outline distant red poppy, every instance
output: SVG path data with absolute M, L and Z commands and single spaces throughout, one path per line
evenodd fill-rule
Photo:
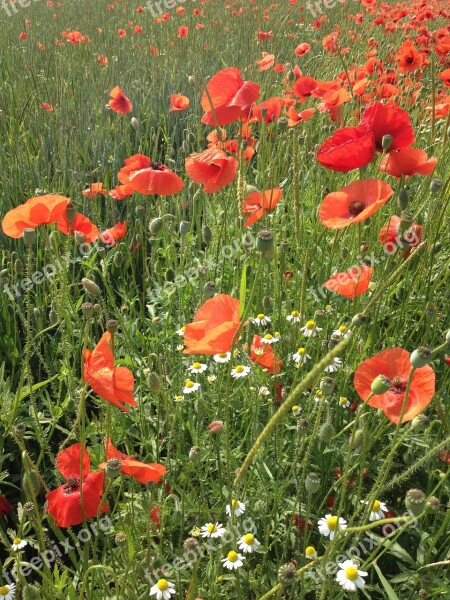
M 282 196 L 282 192 L 281 188 L 278 187 L 265 191 L 261 194 L 257 192 L 252 192 L 245 198 L 242 211 L 244 215 L 249 215 L 243 226 L 248 227 L 263 217 L 264 213 L 267 211 L 274 210 Z
M 108 245 L 114 245 L 117 240 L 125 237 L 127 230 L 127 222 L 123 221 L 122 223 L 119 222 L 114 226 L 102 232 L 100 237 L 102 242 Z
M 13 506 L 9 503 L 4 495 L 0 495 L 0 518 L 1 518 L 13 510 Z
M 380 165 L 380 171 L 383 171 L 397 178 L 402 176 L 423 175 L 427 176 L 433 173 L 437 163 L 437 158 L 433 157 L 428 159 L 427 152 L 417 148 L 409 148 L 393 152 L 384 157 Z
M 338 130 L 322 144 L 317 153 L 317 160 L 325 167 L 334 171 L 343 172 L 347 172 L 366 165 L 370 163 L 374 157 L 376 151 L 374 133 L 365 125 L 361 125 L 357 127 L 345 127 Z
M 300 57 L 310 52 L 311 48 L 310 44 L 306 43 L 301 43 L 295 48 L 294 52 L 295 56 Z
M 262 52 L 262 58 L 255 63 L 259 65 L 259 72 L 261 72 L 269 69 L 274 65 L 275 57 L 273 54 L 270 54 L 266 52 Z
M 192 154 L 185 160 L 185 167 L 187 175 L 195 182 L 204 184 L 204 191 L 208 193 L 212 193 L 216 192 L 233 181 L 236 177 L 237 165 L 237 160 L 233 157 L 228 156 L 225 152 L 219 149 L 212 148 L 199 153 Z
M 171 108 L 170 106 L 169 112 L 176 111 L 181 111 L 187 109 L 189 105 L 189 98 L 186 96 L 178 94 L 175 94 L 170 96 Z
M 256 32 L 259 40 L 262 41 L 273 38 L 273 36 L 272 31 L 266 32 L 260 31 L 258 31 Z
M 274 97 L 264 101 L 258 105 L 254 105 L 252 108 L 250 122 L 263 122 L 267 124 L 278 121 L 281 113 L 282 103 L 282 99 L 278 97 Z
M 21 41 L 25 41 L 27 38 L 27 33 L 25 32 L 21 32 L 19 35 L 19 37 Z
M 177 193 L 183 189 L 184 184 L 180 177 L 162 163 L 151 161 L 149 167 L 135 171 L 133 171 L 129 174 L 127 183 L 134 191 L 144 195 L 151 195 L 155 194 L 161 196 L 167 196 Z
M 109 191 L 109 193 L 108 193 L 110 197 L 116 200 L 121 200 L 132 195 L 134 191 L 132 187 L 128 185 L 119 185 L 114 188 L 114 189 Z
M 150 519 L 153 523 L 155 523 L 157 529 L 159 530 L 160 528 L 160 506 L 158 505 L 154 505 L 151 509 L 149 513 Z
M 335 192 L 332 192 L 325 197 L 319 209 L 319 216 L 323 225 L 330 229 L 341 229 L 353 223 L 362 221 L 368 218 L 387 202 L 392 195 L 393 191 L 390 185 L 382 181 L 375 179 L 368 179 L 366 180 L 357 180 Z
M 412 145 L 414 141 L 414 131 L 411 124 L 409 114 L 404 110 L 393 104 L 384 104 L 378 101 L 370 104 L 365 108 L 363 115 L 362 124 L 367 125 L 372 131 L 374 135 L 376 148 L 379 152 L 383 152 L 382 143 L 384 135 L 391 135 L 393 139 L 388 151 L 390 152 L 408 147 Z
M 121 114 L 126 114 L 131 112 L 133 108 L 132 104 L 128 98 L 120 88 L 119 86 L 115 86 L 110 93 L 111 100 L 109 102 L 109 107 L 115 112 Z
M 201 100 L 201 105 L 205 113 L 202 118 L 201 122 L 208 125 L 225 125 L 231 123 L 247 116 L 252 105 L 259 98 L 260 92 L 260 86 L 255 83 L 242 80 L 239 69 L 235 67 L 231 67 L 220 71 L 213 76 L 208 82 L 206 87 L 209 94 L 203 93 Z
M 329 290 L 335 292 L 347 298 L 353 298 L 366 292 L 369 286 L 370 280 L 373 272 L 372 268 L 363 264 L 358 267 L 352 268 L 344 272 L 337 273 L 331 277 L 328 281 L 322 285 Z
M 46 102 L 43 102 L 41 105 L 42 108 L 47 111 L 54 111 L 55 109 L 53 105 Z
M 212 354 L 225 353 L 229 351 L 231 347 L 233 338 L 240 325 L 240 318 L 239 301 L 226 294 L 218 294 L 204 303 L 195 314 L 194 321 L 186 326 L 184 334 L 184 343 L 186 347 L 183 353 L 190 354 Z
M 83 356 L 84 362 L 84 378 L 89 384 L 94 392 L 105 400 L 118 407 L 126 413 L 128 410 L 125 405 L 127 404 L 133 407 L 138 406 L 133 396 L 134 376 L 128 368 L 124 367 L 114 367 L 114 357 L 110 346 L 111 334 L 106 331 L 97 345 L 92 352 L 85 348 Z
M 189 27 L 185 26 L 180 26 L 179 28 L 178 26 L 177 38 L 182 39 L 187 36 L 189 31 Z
M 108 65 L 108 58 L 104 55 L 99 55 L 98 54 L 97 59 L 98 64 L 105 66 Z
M 267 369 L 272 374 L 280 372 L 282 363 L 280 359 L 276 357 L 273 347 L 268 344 L 261 344 L 259 335 L 254 335 L 251 347 L 251 360 L 260 366 Z
M 371 384 L 378 375 L 383 375 L 391 381 L 391 387 L 386 393 L 375 395 L 367 402 L 369 406 L 383 410 L 389 420 L 398 425 L 404 400 L 406 385 L 411 370 L 410 355 L 406 350 L 399 348 L 383 350 L 372 358 L 366 360 L 359 365 L 354 376 L 354 386 L 361 399 L 365 402 L 371 393 Z M 435 392 L 435 375 L 433 369 L 427 365 L 414 371 L 402 423 L 412 420 L 428 406 Z
M 56 194 L 48 194 L 28 199 L 25 203 L 7 212 L 2 221 L 2 228 L 5 235 L 14 238 L 21 238 L 24 230 L 28 228 L 35 228 L 41 225 L 53 223 L 57 221 L 65 212 L 70 199 Z
M 84 519 L 95 517 L 109 509 L 108 505 L 104 504 L 100 506 L 103 493 L 103 484 L 104 476 L 102 472 L 90 472 L 90 459 L 86 448 L 77 443 L 68 447 L 58 454 L 56 461 L 56 465 L 59 471 L 66 479 L 66 483 L 46 494 L 48 505 L 48 511 L 55 521 L 58 527 L 65 528 L 81 524 Z M 83 505 L 81 501 L 81 491 L 82 489 Z
M 117 450 L 112 444 L 111 440 L 107 437 L 104 442 L 107 460 L 114 459 L 120 460 L 121 464 L 121 472 L 132 477 L 137 481 L 145 485 L 149 482 L 156 484 L 160 482 L 161 479 L 167 472 L 166 468 L 162 465 L 157 463 L 143 463 Z M 99 469 L 104 469 L 107 467 L 107 463 L 105 462 L 99 465 Z
M 422 68 L 425 61 L 425 55 L 417 50 L 414 46 L 414 42 L 410 40 L 406 40 L 400 47 L 396 55 L 396 61 L 399 72 L 403 74 L 411 73 Z
M 97 195 L 101 195 L 105 196 L 107 194 L 107 190 L 103 189 L 103 184 L 101 183 L 91 183 L 86 189 L 82 191 L 82 195 L 85 197 L 92 199 L 96 197 Z
M 66 235 L 72 235 L 76 232 L 82 233 L 85 237 L 85 242 L 90 243 L 99 237 L 99 229 L 92 223 L 88 217 L 80 213 L 76 213 L 72 223 L 70 224 L 66 214 L 65 213 L 58 218 L 57 225 L 59 231 Z
M 448 68 L 438 74 L 439 78 L 441 79 L 444 84 L 445 87 L 450 88 L 450 68 Z
M 421 241 L 423 227 L 415 223 L 411 224 L 406 231 L 401 228 L 402 220 L 399 216 L 393 215 L 387 224 L 382 227 L 379 234 L 379 238 L 384 247 L 385 251 L 389 254 L 393 254 L 396 249 L 403 252 L 403 256 L 406 258 L 411 254 L 411 250 L 419 245 Z

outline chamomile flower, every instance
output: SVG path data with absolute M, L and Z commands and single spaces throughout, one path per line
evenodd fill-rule
M 269 324 L 271 322 L 271 318 L 269 316 L 262 314 L 264 313 L 260 313 L 256 316 L 257 317 L 252 319 L 255 324 L 264 326 Z
M 312 337 L 316 336 L 318 332 L 322 331 L 322 328 L 317 327 L 316 324 L 314 320 L 308 320 L 305 325 L 305 326 L 300 328 L 300 331 L 303 332 L 306 337 Z
M 183 344 L 179 344 L 176 346 L 176 350 L 179 352 L 183 351 L 184 350 L 184 346 Z
M 238 569 L 243 566 L 243 562 L 246 558 L 244 556 L 234 551 L 230 551 L 227 556 L 227 557 L 221 560 L 225 568 L 230 570 L 234 570 Z
M 207 380 L 209 383 L 213 383 L 217 379 L 216 375 L 212 374 L 207 376 Z
M 312 546 L 308 546 L 305 550 L 305 558 L 309 560 L 314 560 L 316 557 L 317 559 L 317 554 L 316 549 Z
M 186 327 L 184 326 L 182 327 L 175 332 L 180 336 L 183 337 L 185 332 Z
M 12 550 L 17 551 L 22 549 L 27 546 L 28 542 L 18 537 L 15 537 L 12 544 Z
M 200 530 L 201 532 L 201 536 L 205 538 L 219 538 L 223 537 L 226 532 L 226 528 L 220 523 L 216 522 L 217 523 L 208 523 L 202 526 Z
M 229 517 L 233 513 L 234 516 L 238 517 L 242 515 L 245 511 L 245 504 L 237 500 L 233 499 L 232 499 L 230 504 L 226 506 L 226 513 Z
M 321 401 L 324 395 L 323 391 L 319 389 L 318 389 L 315 391 L 314 400 L 317 402 Z
M 232 369 L 231 372 L 231 376 L 235 378 L 242 378 L 247 376 L 248 375 L 250 371 L 250 367 L 241 365 L 238 365 Z
M 291 410 L 292 410 L 292 414 L 293 416 L 297 416 L 299 415 L 301 411 L 301 407 L 297 405 L 294 405 Z
M 268 344 L 270 345 L 275 343 L 280 340 L 280 333 L 276 331 L 273 335 L 269 333 L 260 338 L 260 343 L 263 344 Z
M 343 530 L 347 528 L 347 522 L 343 518 L 334 516 L 329 514 L 322 518 L 318 521 L 318 528 L 320 533 L 325 536 L 330 538 L 330 540 L 333 540 L 336 532 Z
M 369 519 L 371 522 L 383 519 L 388 511 L 386 504 L 377 500 L 372 503 Z M 366 501 L 365 504 L 369 504 Z
M 302 347 L 297 349 L 296 354 L 295 352 L 292 356 L 293 361 L 299 365 L 303 364 L 307 361 L 311 359 L 310 355 L 307 354 L 304 347 L 303 349 Z
M 347 560 L 342 563 L 338 563 L 341 570 L 338 571 L 336 575 L 336 580 L 344 590 L 353 592 L 357 590 L 357 588 L 363 588 L 365 584 L 363 577 L 367 576 L 369 573 L 358 570 L 356 564 L 351 560 Z
M 15 594 L 15 584 L 9 584 L 0 587 L 0 600 L 11 600 L 14 598 Z
M 201 534 L 201 529 L 198 527 L 194 527 L 190 532 L 190 534 L 189 535 L 193 537 L 199 537 Z
M 346 338 L 350 335 L 350 331 L 347 326 L 343 325 L 340 325 L 337 329 L 333 331 L 332 335 L 341 338 Z
M 160 579 L 150 590 L 150 596 L 156 596 L 156 600 L 169 600 L 174 593 L 175 595 L 175 585 L 165 579 Z
M 184 401 L 184 396 L 180 394 L 181 395 L 177 395 L 174 397 L 174 401 L 177 403 L 180 403 Z
M 325 311 L 328 313 L 332 313 L 333 311 L 333 310 L 332 306 L 328 304 L 328 305 L 325 306 Z
M 207 369 L 207 365 L 203 363 L 195 362 L 189 367 L 190 374 L 191 373 L 195 374 L 202 373 Z
M 198 382 L 194 382 L 188 379 L 185 381 L 185 385 L 183 391 L 184 394 L 188 394 L 192 393 L 196 391 L 200 388 L 200 384 Z
M 340 407 L 344 408 L 348 408 L 350 405 L 350 401 L 345 397 L 340 397 L 338 402 Z
M 266 396 L 270 395 L 270 390 L 265 386 L 261 386 L 258 391 L 258 394 L 262 396 Z
M 247 533 L 241 537 L 238 541 L 238 547 L 242 552 L 247 553 L 252 553 L 260 546 L 260 542 L 255 538 L 253 534 Z
M 324 372 L 334 372 L 338 370 L 340 368 L 342 368 L 342 360 L 337 357 L 333 359 L 333 363 L 329 365 L 328 365 L 324 368 Z
M 231 357 L 231 353 L 230 352 L 226 352 L 224 353 L 215 354 L 213 357 L 213 360 L 218 363 L 228 363 Z
M 301 316 L 299 312 L 295 310 L 294 310 L 285 318 L 292 323 L 296 323 L 300 321 L 301 320 Z

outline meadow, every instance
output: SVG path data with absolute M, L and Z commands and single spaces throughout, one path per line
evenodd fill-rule
M 450 208 L 450 1 L 301 0 L 165 0 L 140 4 L 137 0 L 2 0 L 0 10 L 0 600 L 158 599 L 211 600 L 450 599 L 450 377 L 449 280 Z

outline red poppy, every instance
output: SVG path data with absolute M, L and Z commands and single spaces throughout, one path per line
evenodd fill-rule
M 204 184 L 204 191 L 208 193 L 214 193 L 233 181 L 235 179 L 237 168 L 237 160 L 233 157 L 229 157 L 223 150 L 212 148 L 199 153 L 192 154 L 185 160 L 185 167 L 187 175 L 195 182 Z
M 122 223 L 119 222 L 114 226 L 110 228 L 103 231 L 100 237 L 102 242 L 108 245 L 114 245 L 117 240 L 125 237 L 127 230 L 127 222 L 123 221 Z
M 298 125 L 301 122 L 310 120 L 314 116 L 315 110 L 314 108 L 306 109 L 297 113 L 296 107 L 290 106 L 287 112 L 288 122 L 288 126 L 290 127 Z
M 117 200 L 121 200 L 132 195 L 134 191 L 132 187 L 128 185 L 119 185 L 114 188 L 114 189 L 109 191 L 109 196 L 114 199 Z
M 411 249 L 417 247 L 421 241 L 423 227 L 413 222 L 406 231 L 402 229 L 402 221 L 401 217 L 395 215 L 390 218 L 388 223 L 382 227 L 379 234 L 379 238 L 384 247 L 385 251 L 389 254 L 394 253 L 397 248 L 404 251 L 404 257 L 407 258 L 411 253 Z
M 389 420 L 398 425 L 404 400 L 407 381 L 411 372 L 410 355 L 406 350 L 399 348 L 395 348 L 382 351 L 372 358 L 366 360 L 358 366 L 354 379 L 354 385 L 357 392 L 363 401 L 366 401 L 371 393 L 371 384 L 378 375 L 383 375 L 391 381 L 391 388 L 383 394 L 373 395 L 368 402 L 369 406 L 383 410 Z M 435 375 L 433 369 L 427 365 L 415 370 L 412 379 L 402 423 L 412 420 L 429 405 L 435 392 Z
M 310 52 L 311 48 L 310 44 L 306 43 L 301 43 L 294 49 L 295 56 L 300 57 Z
M 178 28 L 177 37 L 177 38 L 182 39 L 187 36 L 189 31 L 189 27 L 185 26 L 181 26 Z
M 239 301 L 228 295 L 222 294 L 218 294 L 204 303 L 196 313 L 194 317 L 194 321 L 186 326 L 184 334 L 184 343 L 187 348 L 183 351 L 187 354 L 212 354 L 225 353 L 229 351 L 231 347 L 233 338 L 240 325 L 240 316 Z
M 258 38 L 260 41 L 264 41 L 273 37 L 272 31 L 266 32 L 260 31 L 255 32 L 257 33 Z
M 323 225 L 330 229 L 341 229 L 353 223 L 362 221 L 368 218 L 387 202 L 392 195 L 393 191 L 390 185 L 382 181 L 375 179 L 368 179 L 366 180 L 357 180 L 335 192 L 332 192 L 325 197 L 319 209 L 319 216 Z
M 76 213 L 72 223 L 69 223 L 66 212 L 57 220 L 57 228 L 65 235 L 72 235 L 76 232 L 83 234 L 87 243 L 90 243 L 99 237 L 99 230 L 86 216 L 80 213 Z
M 279 373 L 281 369 L 282 361 L 275 356 L 275 352 L 271 345 L 267 344 L 262 344 L 260 341 L 261 339 L 259 335 L 254 335 L 251 347 L 251 360 L 260 366 L 267 369 L 272 374 Z
M 417 148 L 409 148 L 393 152 L 384 157 L 380 165 L 380 171 L 383 171 L 399 179 L 402 175 L 406 177 L 414 175 L 423 175 L 427 176 L 433 173 L 437 163 L 437 158 L 433 157 L 428 159 L 427 152 Z
M 374 157 L 376 151 L 374 133 L 365 125 L 361 125 L 357 127 L 346 127 L 339 129 L 329 138 L 325 141 L 319 149 L 317 155 L 317 159 L 323 166 L 334 171 L 343 172 L 347 172 L 366 165 L 370 163 Z
M 188 97 L 180 94 L 175 94 L 170 96 L 171 108 L 170 106 L 169 112 L 176 111 L 180 111 L 184 110 L 188 108 L 190 102 Z
M 306 102 L 307 98 L 311 97 L 312 93 L 317 87 L 318 81 L 312 77 L 306 76 L 300 76 L 296 81 L 291 91 L 298 97 L 300 102 Z
M 86 448 L 77 442 L 59 453 L 56 460 L 56 465 L 59 471 L 66 479 L 66 483 L 46 494 L 48 505 L 48 511 L 55 521 L 58 527 L 69 527 L 80 524 L 85 519 L 95 517 L 109 509 L 108 505 L 104 504 L 100 507 L 103 493 L 103 484 L 104 476 L 102 472 L 90 472 L 90 459 Z M 83 499 L 83 505 L 81 501 L 81 492 Z
M 444 83 L 445 87 L 450 88 L 450 68 L 448 68 L 438 74 L 439 77 L 442 81 Z
M 414 46 L 413 41 L 407 39 L 400 47 L 396 56 L 396 62 L 398 67 L 398 71 L 403 74 L 412 73 L 417 70 L 421 69 L 425 61 L 425 54 L 419 52 Z
M 0 518 L 1 518 L 13 510 L 13 506 L 9 503 L 4 495 L 0 495 Z
M 159 530 L 160 528 L 160 506 L 158 505 L 154 505 L 151 509 L 149 513 L 150 518 L 153 523 L 155 523 L 157 529 Z
M 111 100 L 109 102 L 109 107 L 115 112 L 121 114 L 126 114 L 131 112 L 133 108 L 132 104 L 126 95 L 122 91 L 119 86 L 115 86 L 110 93 Z
M 157 463 L 143 463 L 119 451 L 113 446 L 110 438 L 105 438 L 104 443 L 107 460 L 114 459 L 120 460 L 121 464 L 121 473 L 131 476 L 137 481 L 145 485 L 150 481 L 155 484 L 159 483 L 161 479 L 167 472 L 166 468 L 162 465 Z M 105 469 L 108 463 L 104 462 L 99 465 L 99 469 Z
M 249 215 L 243 226 L 248 227 L 263 217 L 264 213 L 269 210 L 274 210 L 282 196 L 282 192 L 281 188 L 278 187 L 265 191 L 261 194 L 257 192 L 252 192 L 245 198 L 242 211 L 244 215 Z
M 104 189 L 102 183 L 91 183 L 86 189 L 82 191 L 82 195 L 87 198 L 93 199 L 94 198 L 98 195 L 103 195 L 104 197 L 107 193 L 107 190 Z
M 125 403 L 133 407 L 138 406 L 133 396 L 134 377 L 130 370 L 125 367 L 114 367 L 114 357 L 110 346 L 111 334 L 106 331 L 97 345 L 92 352 L 85 348 L 83 356 L 84 362 L 84 378 L 89 384 L 94 392 L 105 400 L 118 407 L 125 412 L 129 412 L 125 405 Z
M 46 102 L 43 102 L 41 105 L 42 108 L 47 111 L 53 111 L 55 110 L 54 106 Z
M 251 115 L 250 122 L 263 122 L 267 124 L 277 121 L 280 117 L 282 105 L 282 99 L 278 97 L 273 97 L 263 102 L 259 105 L 254 105 L 252 109 Z
M 121 184 L 125 185 L 129 185 L 129 176 L 134 172 L 150 167 L 151 162 L 150 158 L 144 155 L 140 154 L 136 154 L 124 160 L 125 166 L 120 169 L 117 176 Z
M 443 462 L 450 463 L 450 450 L 441 450 L 439 453 L 439 459 Z
M 261 72 L 265 71 L 269 69 L 274 65 L 275 57 L 273 54 L 270 54 L 266 52 L 262 52 L 262 58 L 255 63 L 259 65 L 259 72 Z
M 97 60 L 98 64 L 103 65 L 108 65 L 108 58 L 104 55 L 98 55 Z
M 35 228 L 40 225 L 54 223 L 65 213 L 67 205 L 70 203 L 70 199 L 59 195 L 51 194 L 31 198 L 21 205 L 9 211 L 4 217 L 2 223 L 2 228 L 5 235 L 14 238 L 21 238 L 24 230 L 28 228 Z
M 209 80 L 206 86 L 208 93 L 203 93 L 201 100 L 201 105 L 205 113 L 202 118 L 201 122 L 208 125 L 226 125 L 242 118 L 247 117 L 251 106 L 259 97 L 260 93 L 260 86 L 255 83 L 242 80 L 239 69 L 232 67 L 220 71 Z
M 348 298 L 353 298 L 366 292 L 369 286 L 370 280 L 373 272 L 372 268 L 363 264 L 358 267 L 352 268 L 344 272 L 337 273 L 331 277 L 328 281 L 323 284 L 325 288 Z
M 380 102 L 374 102 L 366 107 L 363 114 L 362 124 L 367 125 L 373 132 L 375 139 L 376 148 L 379 152 L 383 152 L 382 143 L 384 135 L 390 135 L 393 139 L 388 151 L 390 152 L 408 147 L 412 145 L 414 141 L 414 131 L 411 124 L 409 114 L 404 110 L 393 104 L 384 104 Z
M 129 174 L 127 183 L 134 191 L 144 195 L 151 195 L 155 194 L 161 196 L 166 196 L 178 193 L 185 185 L 179 176 L 162 163 L 152 161 L 149 167 L 137 171 L 133 171 Z

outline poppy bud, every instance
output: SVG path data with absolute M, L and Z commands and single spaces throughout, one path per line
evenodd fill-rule
M 221 432 L 223 428 L 223 422 L 218 420 L 214 420 L 208 427 L 212 434 L 217 434 Z
M 419 347 L 411 353 L 410 358 L 410 362 L 412 367 L 417 368 L 421 368 L 429 363 L 431 358 L 431 352 L 429 348 L 423 347 Z
M 117 332 L 118 328 L 118 321 L 113 319 L 109 319 L 106 323 L 106 327 L 107 331 L 111 334 L 115 334 Z
M 120 459 L 114 458 L 112 458 L 107 461 L 106 468 L 106 473 L 108 477 L 108 478 L 113 479 L 120 475 L 122 467 L 122 463 Z
M 203 296 L 206 298 L 211 298 L 215 293 L 217 289 L 215 282 L 211 281 L 204 284 L 203 289 Z
M 193 132 L 189 132 L 187 136 L 187 141 L 192 144 L 194 144 L 196 141 L 196 136 Z
M 80 246 L 86 242 L 86 238 L 84 234 L 78 231 L 75 231 L 74 234 L 74 238 L 77 245 L 78 246 Z
M 410 489 L 406 494 L 405 500 L 405 504 L 406 508 L 412 512 L 414 516 L 417 516 L 423 512 L 426 506 L 426 494 L 422 491 L 418 489 Z
M 291 82 L 295 81 L 296 77 L 295 78 L 295 74 L 291 69 L 288 73 L 287 77 L 290 82 Z
M 26 228 L 23 232 L 23 239 L 25 246 L 30 247 L 35 244 L 36 238 L 36 234 L 35 229 L 30 228 Z
M 22 261 L 21 259 L 17 259 L 14 264 L 14 270 L 17 275 L 19 275 L 23 274 L 24 270 L 24 266 Z
M 409 203 L 409 198 L 407 190 L 405 188 L 401 188 L 400 192 L 399 193 L 398 204 L 400 208 L 403 212 L 407 207 Z
M 93 314 L 93 307 L 92 303 L 88 302 L 86 302 L 81 305 L 82 314 L 87 318 L 91 318 Z
M 371 391 L 376 395 L 380 395 L 385 393 L 391 388 L 392 384 L 389 378 L 381 374 L 380 373 L 373 381 L 371 385 Z
M 439 242 L 435 242 L 430 249 L 431 254 L 434 255 L 441 251 L 442 249 L 442 244 Z
M 146 211 L 145 206 L 141 205 L 137 205 L 135 211 L 136 211 L 136 215 L 138 219 L 143 220 L 145 216 Z
M 202 449 L 198 446 L 194 446 L 190 449 L 189 454 L 189 460 L 192 462 L 196 462 L 199 460 L 202 453 Z
M 114 264 L 117 268 L 121 268 L 122 264 L 123 265 L 125 258 L 124 254 L 120 251 L 117 251 L 115 255 L 114 256 Z
M 209 244 L 211 242 L 212 238 L 212 231 L 210 227 L 206 225 L 205 224 L 202 228 L 202 235 L 203 241 L 207 244 Z
M 49 312 L 49 320 L 51 325 L 53 325 L 57 323 L 58 321 L 58 316 L 55 310 L 53 309 L 52 308 Z
M 84 277 L 81 281 L 82 284 L 85 289 L 90 296 L 95 298 L 101 295 L 101 291 L 100 289 L 95 282 Z
M 368 319 L 364 314 L 360 313 L 359 313 L 352 318 L 351 324 L 356 327 L 359 327 L 364 325 L 367 323 Z
M 196 84 L 195 83 L 195 80 L 193 76 L 188 76 L 188 83 L 192 85 Z
M 163 226 L 163 220 L 160 218 L 155 218 L 150 222 L 149 227 L 150 233 L 154 236 L 156 236 L 161 230 Z
M 157 316 L 156 316 L 152 318 L 152 324 L 156 325 L 162 321 L 161 317 Z
M 297 422 L 297 431 L 300 435 L 306 431 L 308 427 L 309 424 L 307 420 L 305 419 L 299 419 Z
M 132 117 L 131 120 L 131 124 L 135 131 L 138 131 L 140 126 L 139 121 L 134 117 Z
M 309 473 L 311 474 L 308 474 L 305 480 L 305 488 L 308 493 L 312 494 L 316 493 L 319 489 L 321 484 L 321 480 L 320 479 L 316 474 L 312 473 Z
M 330 377 L 323 377 L 320 381 L 320 389 L 323 393 L 325 396 L 329 396 L 333 392 L 335 385 L 334 380 Z
M 333 426 L 330 422 L 326 422 L 321 425 L 318 432 L 318 437 L 321 441 L 328 442 L 332 439 L 335 434 L 335 431 Z
M 384 152 L 387 152 L 390 148 L 392 144 L 393 140 L 393 136 L 389 134 L 385 134 L 382 138 L 382 148 Z
M 258 232 L 257 236 L 256 245 L 256 250 L 264 254 L 272 252 L 274 247 L 273 232 L 268 230 L 263 230 Z
M 280 131 L 284 131 L 287 129 L 288 125 L 288 120 L 286 117 L 282 116 L 278 118 L 277 125 L 277 126 Z
M 147 382 L 148 386 L 151 392 L 157 393 L 160 392 L 162 388 L 161 381 L 159 377 L 156 372 L 152 372 L 148 375 Z
M 174 269 L 168 268 L 165 273 L 165 277 L 166 281 L 171 282 L 173 282 L 175 278 L 175 274 L 173 270 Z
M 32 498 L 38 495 L 41 489 L 41 484 L 38 476 L 35 471 L 32 470 L 24 475 L 22 482 L 22 488 L 24 493 L 27 498 Z
M 181 221 L 179 227 L 179 232 L 181 237 L 184 237 L 190 230 L 190 222 L 188 221 Z
M 362 445 L 364 440 L 364 434 L 363 430 L 359 429 L 355 432 L 351 445 L 351 449 L 354 450 L 361 448 Z
M 429 419 L 423 414 L 419 414 L 412 420 L 411 425 L 412 430 L 416 432 L 421 432 L 425 431 L 429 424 Z
M 96 302 L 93 306 L 94 313 L 95 311 L 97 314 L 101 313 L 101 305 L 97 303 Z
M 443 186 L 443 181 L 439 179 L 435 178 L 433 178 L 430 185 L 430 191 L 432 194 L 436 194 L 440 192 Z

